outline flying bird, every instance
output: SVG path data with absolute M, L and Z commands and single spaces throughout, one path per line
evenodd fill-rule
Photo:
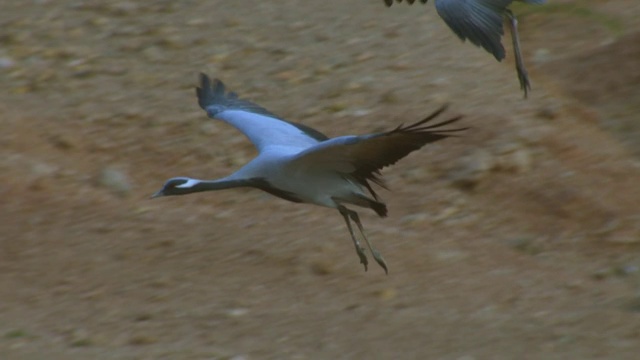
M 367 238 L 357 212 L 346 206 L 357 206 L 373 210 L 380 217 L 387 216 L 387 208 L 373 189 L 372 183 L 384 187 L 380 171 L 384 167 L 391 165 L 424 145 L 452 136 L 466 128 L 442 128 L 459 120 L 461 116 L 453 117 L 441 122 L 431 122 L 445 111 L 446 105 L 440 108 L 424 119 L 410 125 L 401 125 L 390 131 L 363 135 L 350 135 L 331 138 L 305 125 L 286 121 L 256 104 L 238 97 L 236 93 L 226 91 L 224 83 L 216 79 L 212 82 L 205 74 L 200 75 L 200 86 L 195 89 L 199 104 L 210 118 L 221 120 L 238 129 L 254 144 L 258 151 L 257 156 L 231 175 L 215 180 L 203 180 L 186 177 L 177 177 L 167 180 L 162 189 L 155 193 L 151 198 L 241 187 L 256 188 L 292 202 L 313 204 L 338 210 L 344 219 L 361 263 L 367 271 L 368 260 L 364 249 L 355 234 L 352 222 L 356 225 L 375 261 L 388 273 L 387 264 L 380 253 Z
M 435 0 L 436 10 L 440 16 L 457 36 L 462 40 L 468 40 L 475 45 L 483 48 L 490 53 L 500 62 L 505 56 L 505 50 L 501 42 L 501 38 L 504 33 L 503 28 L 503 17 L 506 16 L 509 21 L 513 45 L 517 73 L 521 88 L 524 92 L 524 97 L 528 97 L 528 92 L 531 88 L 529 78 L 521 55 L 520 44 L 517 26 L 518 22 L 516 17 L 508 7 L 515 1 L 519 1 L 531 4 L 542 4 L 547 0 Z M 394 0 L 390 0 L 383 0 L 387 6 L 391 6 Z M 406 0 L 408 4 L 413 4 L 416 0 Z M 424 5 L 428 0 L 418 0 Z M 398 3 L 404 0 L 395 0 Z

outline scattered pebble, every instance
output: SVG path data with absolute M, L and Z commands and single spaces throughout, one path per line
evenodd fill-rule
M 55 135 L 53 135 L 49 137 L 49 141 L 57 148 L 63 150 L 69 150 L 77 147 L 76 141 L 67 135 L 59 134 Z
M 15 61 L 8 57 L 0 57 L 0 69 L 7 69 L 12 67 L 15 65 Z
M 121 196 L 127 196 L 131 191 L 132 187 L 128 178 L 126 174 L 120 170 L 110 167 L 105 167 L 101 172 L 99 180 L 100 185 L 109 189 L 115 193 Z
M 404 216 L 400 220 L 401 223 L 407 225 L 411 225 L 424 223 L 428 221 L 429 219 L 429 214 L 422 212 L 418 213 L 416 213 Z
M 617 218 L 606 223 L 599 232 L 607 243 L 619 245 L 635 245 L 640 244 L 640 216 L 632 216 L 625 218 Z
M 59 169 L 57 166 L 41 162 L 35 162 L 31 164 L 31 173 L 36 177 L 49 177 L 54 175 Z
M 71 346 L 76 347 L 80 347 L 89 346 L 93 344 L 94 342 L 89 335 L 89 333 L 84 329 L 74 329 L 69 336 L 69 341 Z
M 540 254 L 543 250 L 542 246 L 537 242 L 535 238 L 530 236 L 525 236 L 516 238 L 507 241 L 508 245 L 519 251 L 529 255 L 535 255 Z
M 466 190 L 474 190 L 482 180 L 487 176 L 489 172 L 494 166 L 495 160 L 491 153 L 483 149 L 475 149 L 473 152 L 466 155 L 457 160 L 457 163 L 454 169 L 450 171 L 447 177 L 451 182 L 453 186 Z
M 140 6 L 137 2 L 129 1 L 123 1 L 119 2 L 113 3 L 106 2 L 105 5 L 107 11 L 116 16 L 129 16 L 134 15 L 140 11 Z
M 553 58 L 553 57 L 550 50 L 546 48 L 540 48 L 535 51 L 533 57 L 533 62 L 539 64 L 548 62 L 554 59 Z
M 533 162 L 531 152 L 521 144 L 515 143 L 501 144 L 497 149 L 497 154 L 495 166 L 495 169 L 515 173 L 524 173 L 531 170 Z
M 450 249 L 446 250 L 441 250 L 433 252 L 433 258 L 440 261 L 445 262 L 456 262 L 464 260 L 468 258 L 469 254 L 463 251 L 457 250 Z
M 548 120 L 553 120 L 557 119 L 560 115 L 560 113 L 561 109 L 559 105 L 548 105 L 538 109 L 536 112 L 536 117 Z
M 148 345 L 153 344 L 157 342 L 157 339 L 151 336 L 142 334 L 138 334 L 133 336 L 129 339 L 129 344 L 139 346 L 144 345 Z
M 316 260 L 316 261 L 311 262 L 310 267 L 311 270 L 314 275 L 323 276 L 328 275 L 334 272 L 335 272 L 334 266 L 331 262 L 327 261 L 320 260 Z
M 519 174 L 525 173 L 529 171 L 533 168 L 533 155 L 531 149 L 523 143 L 519 142 L 506 142 L 492 145 L 486 149 L 475 149 L 471 152 L 457 159 L 456 163 L 452 169 L 448 171 L 447 178 L 454 186 L 464 190 L 473 190 L 493 171 L 498 171 Z
M 147 61 L 154 62 L 163 62 L 167 60 L 167 56 L 163 50 L 157 46 L 148 46 L 142 50 L 142 54 L 145 58 Z
M 385 301 L 391 300 L 397 297 L 397 290 L 394 288 L 383 288 L 385 289 L 381 289 L 374 292 L 374 295 L 378 298 Z
M 233 317 L 239 317 L 247 315 L 249 313 L 249 309 L 245 308 L 232 308 L 234 309 L 230 309 L 226 312 L 228 316 Z

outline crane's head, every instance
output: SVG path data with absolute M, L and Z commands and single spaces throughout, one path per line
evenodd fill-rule
M 178 177 L 167 180 L 162 189 L 152 195 L 151 198 L 155 198 L 164 196 L 177 195 L 183 195 L 188 194 L 194 192 L 194 187 L 198 185 L 200 181 L 195 179 L 184 177 Z

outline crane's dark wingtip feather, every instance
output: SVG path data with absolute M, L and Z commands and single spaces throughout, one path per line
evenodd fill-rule
M 393 0 L 383 0 L 387 7 L 388 7 L 392 6 L 393 2 Z M 416 1 L 414 0 L 406 0 L 406 2 L 410 5 L 414 3 Z M 418 0 L 423 4 L 427 4 L 425 3 L 429 0 Z M 397 2 L 402 2 L 402 0 L 394 0 Z
M 201 108 L 205 110 L 207 106 L 211 105 L 211 104 L 215 99 L 216 94 L 218 91 L 218 87 L 221 86 L 224 92 L 224 85 L 219 79 L 214 79 L 214 85 L 212 86 L 210 78 L 204 73 L 200 73 L 200 86 L 196 88 L 196 94 L 198 99 L 198 103 Z
M 399 126 L 390 133 L 397 132 L 437 132 L 450 131 L 445 129 L 439 129 L 442 127 L 456 122 L 460 120 L 464 116 L 459 115 L 447 120 L 437 123 L 426 126 L 422 126 L 440 115 L 448 109 L 449 104 L 444 104 L 439 108 L 435 111 L 422 120 L 407 126 Z
M 298 123 L 289 122 L 282 119 L 260 106 L 247 100 L 241 99 L 238 94 L 232 91 L 227 92 L 226 87 L 222 81 L 218 79 L 211 80 L 205 73 L 200 73 L 200 86 L 196 88 L 196 94 L 198 98 L 198 103 L 202 109 L 206 111 L 209 117 L 214 118 L 220 113 L 227 110 L 245 111 L 277 119 L 295 126 L 308 136 L 319 141 L 328 140 L 327 136 L 312 128 Z
M 422 126 L 418 128 L 421 130 L 427 130 L 439 128 L 456 122 L 462 119 L 462 115 L 460 115 L 444 121 L 438 123 L 427 126 Z
M 376 201 L 371 201 L 370 204 L 371 207 L 378 216 L 382 217 L 386 217 L 388 213 L 388 211 L 387 207 L 384 203 Z

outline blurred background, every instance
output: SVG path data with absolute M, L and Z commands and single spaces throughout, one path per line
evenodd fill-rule
M 0 197 L 0 358 L 7 359 L 466 359 L 638 359 L 640 343 L 640 2 L 624 0 L 557 0 L 543 6 L 514 5 L 533 91 L 524 101 L 515 73 L 510 39 L 504 38 L 507 57 L 501 64 L 483 50 L 459 41 L 437 14 L 433 4 L 385 7 L 383 1 L 214 1 L 85 1 L 11 0 L 0 4 Z M 363 224 L 391 267 L 389 276 L 374 265 L 365 274 L 355 254 L 345 224 L 337 211 L 287 202 L 256 190 L 239 190 L 148 200 L 169 177 L 219 178 L 235 170 L 255 155 L 254 147 L 234 128 L 209 119 L 197 105 L 194 91 L 200 71 L 223 80 L 230 89 L 289 120 L 307 124 L 331 136 L 379 131 L 418 120 L 447 102 L 450 114 L 462 114 L 469 130 L 462 136 L 425 147 L 384 172 L 391 191 L 380 192 L 390 208 L 388 219 L 361 210 Z

